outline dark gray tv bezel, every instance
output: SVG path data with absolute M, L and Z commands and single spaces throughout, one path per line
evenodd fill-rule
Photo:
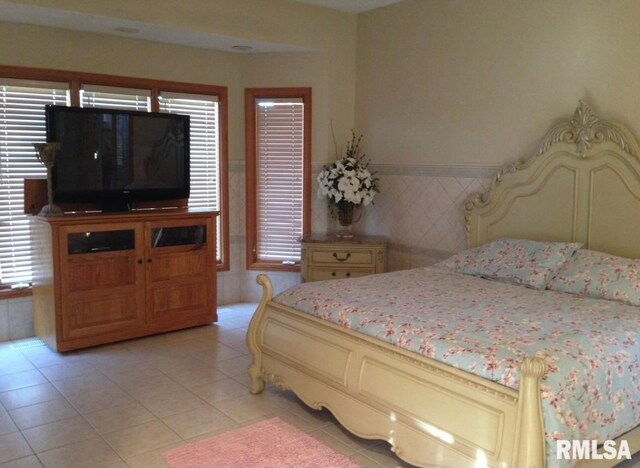
M 75 204 L 96 204 L 104 211 L 128 211 L 137 202 L 158 202 L 172 200 L 188 199 L 190 194 L 190 117 L 186 115 L 170 113 L 150 112 L 100 108 L 87 108 L 53 105 L 47 105 L 45 110 L 46 118 L 46 134 L 47 142 L 57 142 L 56 114 L 61 113 L 102 114 L 138 116 L 166 119 L 170 118 L 182 120 L 184 124 L 184 169 L 185 179 L 182 187 L 168 188 L 125 189 L 119 190 L 81 190 L 60 192 L 56 188 L 55 165 L 52 173 L 52 181 L 53 199 L 54 203 Z

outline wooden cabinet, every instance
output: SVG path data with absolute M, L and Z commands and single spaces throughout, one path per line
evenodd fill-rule
M 385 272 L 387 260 L 387 249 L 385 240 L 377 237 L 361 237 L 344 240 L 333 237 L 317 237 L 302 241 L 302 277 L 304 282 L 356 277 Z
M 65 351 L 217 321 L 216 308 L 215 211 L 159 210 L 137 214 L 69 215 L 53 218 L 32 218 L 32 243 L 36 252 L 33 290 L 35 330 L 53 349 Z

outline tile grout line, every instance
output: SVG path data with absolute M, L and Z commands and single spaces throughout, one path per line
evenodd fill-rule
M 79 416 L 96 432 L 97 438 L 101 439 L 107 446 L 109 446 L 119 459 L 128 466 L 130 466 L 123 457 L 109 442 L 103 435 L 97 431 L 97 430 L 79 409 L 55 386 L 54 382 L 49 379 L 41 372 L 40 367 L 27 356 L 25 356 L 36 368 L 39 372 L 47 381 L 49 383 L 54 386 L 60 395 L 74 410 L 77 414 Z M 124 392 L 129 396 L 136 402 L 148 411 L 151 411 L 147 408 L 132 395 L 119 385 L 102 372 L 91 363 L 86 363 L 94 370 L 104 377 L 108 380 L 118 388 Z M 44 466 L 44 463 L 37 452 L 36 452 L 26 436 L 23 434 L 23 430 L 19 428 L 15 421 L 7 411 L 10 417 L 18 429 L 21 435 L 26 442 L 29 446 L 32 452 L 32 454 L 36 456 L 41 464 Z M 83 441 L 75 441 L 64 445 L 56 447 L 40 452 L 42 454 L 52 450 L 56 450 Z M 175 434 L 177 437 L 186 442 L 183 438 L 169 427 L 159 418 L 152 412 L 151 412 L 158 421 L 162 423 L 165 427 Z M 57 420 L 49 423 L 45 423 L 28 429 L 32 429 L 36 427 L 40 427 L 44 425 L 66 420 L 77 416 L 70 416 L 70 417 Z M 49 366 L 42 366 L 45 367 L 51 367 Z M 118 404 L 113 407 L 119 406 Z M 59 380 L 65 380 L 64 378 Z M 130 427 L 136 427 L 136 425 Z M 21 350 L 17 350 L 21 352 Z
M 307 409 L 293 393 L 265 392 L 262 401 L 267 409 L 254 413 L 250 406 L 245 406 L 242 400 L 251 403 L 244 373 L 236 373 L 234 359 L 239 363 L 251 358 L 241 337 L 246 331 L 242 326 L 242 321 L 248 323 L 251 314 L 241 317 L 229 315 L 235 319 L 232 327 L 199 329 L 183 333 L 129 341 L 97 353 L 78 354 L 78 360 L 132 400 L 80 411 L 80 407 L 71 403 L 68 392 L 62 393 L 54 383 L 81 377 L 49 378 L 41 369 L 66 364 L 48 361 L 46 354 L 39 357 L 30 352 L 31 358 L 24 353 L 20 353 L 44 379 L 74 411 L 96 434 L 95 439 L 101 440 L 117 457 L 126 466 L 132 467 L 137 465 L 126 460 L 149 455 L 161 455 L 159 447 L 126 458 L 104 437 L 120 430 L 130 430 L 147 423 L 158 422 L 183 444 L 206 437 L 206 433 L 187 438 L 167 423 L 164 419 L 193 411 L 188 410 L 165 416 L 159 416 L 141 401 L 141 394 L 131 391 L 135 386 L 124 385 L 125 380 L 116 378 L 120 368 L 125 376 L 129 371 L 128 360 L 121 366 L 116 365 L 120 356 L 128 356 L 134 364 L 130 369 L 135 369 L 138 364 L 164 378 L 182 392 L 193 397 L 208 408 L 217 410 L 240 428 L 253 420 L 257 421 L 282 414 L 290 416 L 301 425 L 300 429 L 310 433 L 315 432 L 320 433 L 353 451 L 348 457 L 358 456 L 367 461 L 366 466 L 382 467 L 386 465 L 372 458 L 369 445 L 359 444 L 356 439 L 351 443 L 346 443 L 330 431 L 331 425 L 337 425 L 335 418 L 330 413 L 317 420 L 310 413 L 308 420 L 290 404 L 298 404 L 303 409 Z M 138 405 L 153 416 L 153 421 L 129 423 L 124 428 L 102 433 L 90 420 L 90 414 L 124 406 L 128 404 Z M 210 402 L 195 392 L 196 388 L 215 385 L 219 380 L 229 380 L 244 388 L 247 392 Z M 211 373 L 202 378 L 203 384 L 192 385 L 179 378 L 182 364 L 190 361 L 194 363 L 194 368 L 210 369 Z M 226 411 L 217 405 L 234 400 L 239 402 L 240 413 Z M 0 404 L 0 408 L 5 410 L 36 458 L 44 464 L 4 406 Z M 208 352 L 207 347 L 212 342 L 222 350 L 223 359 L 217 358 L 217 351 Z M 234 414 L 252 415 L 253 419 L 242 421 L 235 419 Z M 225 432 L 231 429 L 222 428 L 211 432 L 216 434 Z M 72 442 L 50 450 L 56 450 L 78 442 Z M 115 362 L 113 366 L 109 365 L 110 358 Z M 225 336 L 221 342 L 218 336 Z M 115 357 L 110 357 L 115 350 Z M 52 422 L 63 421 L 67 418 Z

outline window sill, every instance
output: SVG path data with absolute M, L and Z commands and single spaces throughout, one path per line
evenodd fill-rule
M 5 289 L 0 289 L 0 300 L 15 298 L 32 296 L 32 290 L 31 286 L 26 288 L 13 289 L 9 288 Z
M 301 268 L 300 264 L 292 265 L 283 265 L 282 263 L 260 262 L 255 262 L 247 265 L 247 270 L 260 271 L 288 272 L 300 272 Z

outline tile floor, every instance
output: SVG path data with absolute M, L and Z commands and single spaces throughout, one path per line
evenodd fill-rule
M 79 468 L 166 467 L 161 455 L 172 448 L 267 418 L 277 416 L 312 434 L 319 440 L 352 458 L 363 466 L 375 468 L 403 466 L 384 442 L 363 440 L 345 433 L 328 412 L 308 409 L 291 394 L 270 387 L 260 396 L 249 395 L 246 371 L 251 361 L 245 345 L 245 332 L 256 304 L 241 304 L 219 308 L 219 320 L 217 324 L 63 354 L 56 353 L 32 339 L 0 343 L 0 468 Z

